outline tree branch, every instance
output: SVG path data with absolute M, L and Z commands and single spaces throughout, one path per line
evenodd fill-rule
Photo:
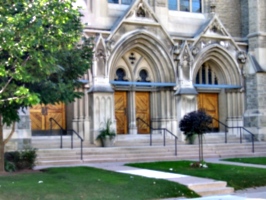
M 12 97 L 4 99 L 1 99 L 0 102 L 8 101 L 12 100 L 21 99 L 27 98 L 29 96 L 23 96 L 19 97 Z
M 12 80 L 13 80 L 13 77 L 11 77 L 7 82 L 4 87 L 0 90 L 0 94 L 4 92 L 4 91 Z

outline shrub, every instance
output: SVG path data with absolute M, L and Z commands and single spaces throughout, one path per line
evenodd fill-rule
M 186 139 L 188 139 L 194 135 L 196 134 L 198 135 L 199 145 L 199 159 L 201 163 L 203 160 L 203 148 L 202 135 L 208 131 L 212 122 L 212 117 L 209 115 L 203 110 L 197 110 L 199 111 L 194 111 L 187 114 L 184 117 L 180 122 L 179 125 L 180 130 L 183 131 L 186 136 Z
M 8 171 L 22 170 L 25 169 L 32 169 L 35 165 L 36 158 L 37 156 L 37 152 L 36 154 L 37 149 L 30 147 L 26 147 L 25 149 L 21 151 L 7 152 L 5 154 L 5 170 Z M 16 167 L 12 167 L 12 166 L 14 166 Z M 12 168 L 13 168 L 15 169 L 13 170 Z

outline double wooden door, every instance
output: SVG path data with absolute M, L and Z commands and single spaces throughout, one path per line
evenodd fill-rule
M 117 133 L 120 134 L 124 134 L 128 133 L 128 103 L 127 92 L 125 91 L 118 91 L 116 92 L 115 93 L 115 113 L 117 129 Z M 149 92 L 136 92 L 135 95 L 135 106 L 136 104 L 135 110 L 136 118 L 139 117 L 149 124 L 150 120 L 150 101 Z M 146 134 L 150 133 L 150 128 L 146 125 L 145 124 L 140 122 L 139 124 L 138 122 L 138 133 L 142 134 Z
M 41 131 L 42 133 L 46 131 L 50 130 L 50 123 L 49 119 L 52 118 L 54 118 L 58 123 L 61 127 L 65 129 L 66 125 L 65 120 L 65 106 L 62 102 L 61 104 L 51 105 L 52 104 L 44 105 L 37 105 L 33 106 L 30 110 L 30 114 L 31 124 L 32 131 Z M 52 123 L 52 129 L 55 130 L 59 130 L 60 128 L 59 126 L 54 123 Z
M 136 118 L 141 118 L 144 122 L 148 123 L 146 124 L 140 121 L 139 120 L 137 126 L 138 128 L 138 133 L 142 134 L 146 134 L 150 133 L 150 129 L 148 125 L 147 127 L 147 124 L 150 124 L 150 97 L 148 92 L 136 92 L 135 96 L 136 106 Z
M 124 91 L 118 91 L 116 92 L 114 97 L 115 101 L 115 114 L 117 130 L 117 134 L 125 134 L 128 132 L 127 107 L 127 93 Z
M 216 93 L 199 93 L 198 96 L 198 108 L 200 109 L 204 109 L 208 115 L 209 114 L 212 117 L 218 120 L 219 120 L 218 100 L 218 94 Z M 218 130 L 219 126 L 218 122 L 215 120 L 213 120 L 212 127 L 214 130 Z

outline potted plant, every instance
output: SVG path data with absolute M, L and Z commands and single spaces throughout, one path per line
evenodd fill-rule
M 114 146 L 114 145 L 116 134 L 115 129 L 114 131 L 111 127 L 112 123 L 110 119 L 108 119 L 105 124 L 103 128 L 100 130 L 100 134 L 98 135 L 96 139 L 100 140 L 101 142 L 102 147 L 107 147 Z

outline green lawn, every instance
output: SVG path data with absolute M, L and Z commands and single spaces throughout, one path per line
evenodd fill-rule
M 8 175 L 0 176 L 0 200 L 40 200 L 44 199 L 51 200 L 60 200 L 64 199 L 69 200 L 78 200 L 82 199 L 91 200 L 119 199 L 126 200 L 142 200 L 165 198 L 182 196 L 191 197 L 196 197 L 198 196 L 184 186 L 183 186 L 176 183 L 158 179 L 153 179 L 130 175 L 117 173 L 88 167 L 70 167 L 66 168 L 52 168 L 40 173 L 22 174 Z
M 216 164 L 207 163 L 208 168 L 194 168 L 190 167 L 191 161 L 172 161 L 168 162 L 164 162 L 142 163 L 126 164 L 129 166 L 156 170 L 169 172 L 182 174 L 214 179 L 219 180 L 227 181 L 228 185 L 238 190 L 246 188 L 262 186 L 266 186 L 266 169 L 255 168 L 247 167 L 243 167 L 230 165 Z
M 223 161 L 238 162 L 253 164 L 255 164 L 266 165 L 266 157 L 253 157 L 249 158 L 234 158 L 226 159 L 222 159 Z

